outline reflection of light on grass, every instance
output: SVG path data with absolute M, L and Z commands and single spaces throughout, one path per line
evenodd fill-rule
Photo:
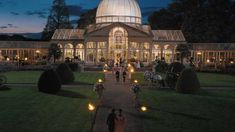
M 89 103 L 88 106 L 88 110 L 90 111 L 94 111 L 95 110 L 95 106 L 93 104 Z

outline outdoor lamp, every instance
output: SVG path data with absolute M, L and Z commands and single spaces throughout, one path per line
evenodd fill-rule
M 131 64 L 128 64 L 128 67 L 131 67 Z
M 129 70 L 131 71 L 132 74 L 134 71 L 134 69 Z
M 26 57 L 25 60 L 26 61 L 29 59 Z
M 234 61 L 229 62 L 232 64 L 234 64 Z
M 134 80 L 134 83 L 138 83 L 138 80 Z
M 103 82 L 102 79 L 99 79 L 98 82 L 101 83 Z
M 88 110 L 90 111 L 94 111 L 95 110 L 95 106 L 93 104 L 89 103 L 88 106 Z
M 108 70 L 104 70 L 102 71 L 106 73 L 107 71 Z
M 10 61 L 10 58 L 8 56 L 6 60 L 9 61 Z
M 142 112 L 146 112 L 148 110 L 146 106 L 141 106 L 141 108 L 140 108 Z
M 211 60 L 207 59 L 207 63 L 211 62 L 209 61 Z

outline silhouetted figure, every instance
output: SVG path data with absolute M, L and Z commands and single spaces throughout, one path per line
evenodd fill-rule
M 118 69 L 116 72 L 116 81 L 119 82 L 120 77 L 120 73 Z
M 122 114 L 122 109 L 119 109 L 119 114 L 118 115 L 115 119 L 115 132 L 124 132 L 125 118 Z
M 123 82 L 125 82 L 127 73 L 126 73 L 125 69 L 122 74 L 123 78 Z
M 109 132 L 114 132 L 115 126 L 115 120 L 116 118 L 115 109 L 112 109 L 112 112 L 108 115 L 106 123 L 108 126 Z

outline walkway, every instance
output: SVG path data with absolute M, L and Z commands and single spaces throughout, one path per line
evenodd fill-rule
M 132 93 L 130 89 L 130 82 L 124 83 L 121 80 L 118 84 L 115 80 L 115 76 L 110 73 L 107 73 L 106 76 L 105 88 L 106 88 L 102 98 L 100 107 L 98 109 L 95 121 L 93 132 L 108 132 L 106 123 L 106 119 L 112 108 L 119 109 L 119 108 L 123 109 L 123 113 L 126 118 L 125 128 L 125 132 L 143 132 L 141 119 L 139 116 L 138 112 L 135 107 Z

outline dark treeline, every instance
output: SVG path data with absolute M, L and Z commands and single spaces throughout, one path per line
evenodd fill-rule
M 15 34 L 13 35 L 0 35 L 0 41 L 40 41 L 37 39 L 33 39 L 25 37 L 22 35 Z
M 168 7 L 155 12 L 149 16 L 148 21 L 153 29 L 159 29 L 182 30 L 188 42 L 208 42 L 212 43 L 221 42 L 235 42 L 235 2 L 231 0 L 174 0 Z

